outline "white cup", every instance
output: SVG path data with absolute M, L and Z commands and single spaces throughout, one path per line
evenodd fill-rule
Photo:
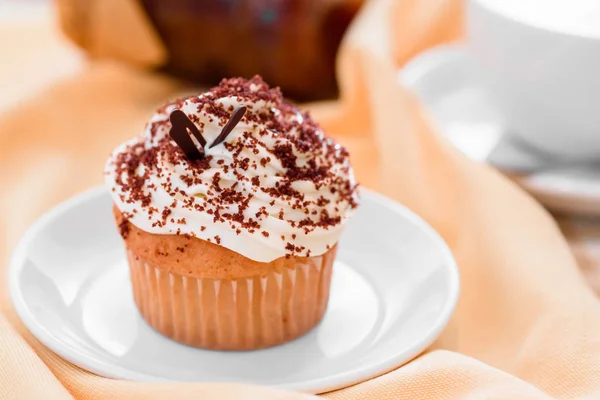
M 470 64 L 468 68 L 488 92 L 503 122 L 507 132 L 541 151 L 572 160 L 600 160 L 600 0 L 468 0 L 467 15 L 467 37 L 464 49 Z M 428 52 L 447 52 L 448 48 L 441 47 Z

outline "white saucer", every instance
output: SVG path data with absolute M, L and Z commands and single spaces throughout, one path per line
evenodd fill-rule
M 551 158 L 520 143 L 506 133 L 501 116 L 496 112 L 492 102 L 478 81 L 477 72 L 472 66 L 467 53 L 462 45 L 450 45 L 437 47 L 420 54 L 409 62 L 399 73 L 400 82 L 415 93 L 423 103 L 437 126 L 455 146 L 468 156 L 478 161 L 485 161 L 507 173 L 550 210 L 591 216 L 600 216 L 600 154 L 598 160 L 599 164 L 559 164 Z
M 384 373 L 412 359 L 433 342 L 449 320 L 457 300 L 459 289 L 458 271 L 450 251 L 433 229 L 403 206 L 367 190 L 362 191 L 363 203 L 342 239 L 337 263 L 334 270 L 330 303 L 323 322 L 307 335 L 291 343 L 269 349 L 247 352 L 222 352 L 201 350 L 180 345 L 158 334 L 143 322 L 134 306 L 122 242 L 114 225 L 109 194 L 102 188 L 86 192 L 60 205 L 41 218 L 22 239 L 13 257 L 10 270 L 10 285 L 12 300 L 23 322 L 40 341 L 67 360 L 103 376 L 144 381 L 229 381 L 262 384 L 315 393 L 338 389 Z

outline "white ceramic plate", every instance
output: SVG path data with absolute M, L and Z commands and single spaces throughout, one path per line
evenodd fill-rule
M 515 177 L 518 183 L 551 210 L 590 216 L 600 216 L 600 155 L 597 163 L 563 164 L 516 141 L 507 134 L 502 118 L 496 110 L 491 99 L 479 82 L 478 75 L 462 45 L 447 45 L 431 49 L 412 59 L 399 73 L 399 80 L 417 95 L 429 112 L 440 131 L 460 150 L 468 156 L 478 161 L 484 161 Z
M 163 337 L 143 322 L 134 305 L 122 243 L 113 222 L 110 197 L 104 189 L 94 189 L 63 203 L 41 218 L 28 232 L 18 246 L 11 262 L 10 277 L 11 296 L 17 311 L 24 323 L 41 342 L 69 361 L 103 376 L 144 381 L 229 381 L 262 384 L 315 393 L 338 389 L 384 373 L 410 360 L 431 344 L 445 326 L 454 309 L 459 290 L 458 270 L 449 249 L 432 228 L 403 206 L 367 190 L 362 191 L 363 203 L 341 241 L 338 260 L 335 266 L 329 307 L 321 324 L 302 338 L 278 347 L 250 352 L 222 352 L 202 350 L 184 346 Z

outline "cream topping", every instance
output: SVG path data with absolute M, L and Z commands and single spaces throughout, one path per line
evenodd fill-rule
M 113 152 L 106 165 L 105 179 L 116 205 L 132 224 L 145 231 L 157 234 L 186 234 L 223 246 L 255 261 L 268 262 L 284 256 L 316 256 L 324 253 L 337 243 L 345 225 L 358 203 L 357 184 L 345 149 L 324 135 L 319 126 L 295 107 L 284 101 L 278 89 L 270 89 L 259 77 L 250 80 L 236 79 L 225 80 L 209 92 L 164 106 L 151 119 L 143 135 L 121 145 Z M 207 142 L 204 159 L 190 162 L 169 135 L 170 126 L 169 114 L 176 109 L 181 109 L 198 128 Z M 234 109 L 243 105 L 248 110 L 223 143 L 210 147 L 221 131 Z

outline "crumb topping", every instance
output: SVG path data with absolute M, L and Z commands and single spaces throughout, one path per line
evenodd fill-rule
M 136 210 L 128 213 L 130 221 L 142 229 L 173 234 L 190 234 L 227 247 L 238 236 L 255 236 L 276 245 L 280 256 L 306 256 L 324 253 L 305 238 L 318 230 L 321 236 L 334 239 L 322 231 L 336 231 L 358 205 L 358 191 L 346 149 L 325 135 L 307 113 L 301 113 L 297 107 L 285 101 L 278 88 L 269 88 L 259 76 L 248 80 L 238 78 L 223 80 L 220 84 L 203 95 L 177 100 L 162 107 L 148 125 L 144 135 L 118 148 L 107 163 L 107 182 L 113 186 L 112 195 L 122 211 Z M 169 135 L 170 123 L 168 116 L 175 109 L 183 110 L 207 140 L 206 155 L 202 160 L 190 161 Z M 249 109 L 224 142 L 209 148 L 237 105 L 245 105 Z M 204 215 L 211 224 L 197 224 L 196 215 Z M 275 241 L 280 236 L 289 236 L 288 240 Z M 320 247 L 331 246 L 336 242 L 329 241 Z M 210 229 L 216 225 L 226 229 Z

